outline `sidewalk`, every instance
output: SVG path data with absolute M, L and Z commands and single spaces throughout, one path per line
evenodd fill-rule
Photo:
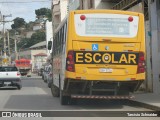
M 138 94 L 134 94 L 135 98 L 135 99 L 132 100 L 136 102 L 139 104 L 141 104 L 141 106 L 147 107 L 147 108 L 160 111 L 160 94 L 146 93 L 142 93 Z

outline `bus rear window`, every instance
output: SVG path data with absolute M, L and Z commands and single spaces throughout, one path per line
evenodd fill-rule
M 137 36 L 138 28 L 138 20 L 139 22 L 138 16 L 121 15 L 119 14 L 86 14 L 82 16 L 86 16 L 82 19 L 81 18 L 82 14 L 76 14 L 75 17 L 75 27 L 77 35 L 82 36 L 87 36 L 108 37 L 121 37 L 132 38 Z

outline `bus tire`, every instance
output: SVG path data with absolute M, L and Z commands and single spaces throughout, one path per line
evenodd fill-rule
M 22 86 L 20 85 L 18 85 L 17 88 L 19 90 L 21 90 Z
M 69 100 L 71 100 L 70 96 L 65 96 L 63 95 L 63 91 L 61 91 L 60 94 L 60 101 L 61 105 L 69 105 L 71 101 Z
M 59 97 L 59 88 L 52 84 L 51 87 L 51 92 L 53 97 Z

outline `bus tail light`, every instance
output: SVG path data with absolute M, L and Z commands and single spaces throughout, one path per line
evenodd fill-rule
M 17 76 L 20 76 L 21 75 L 18 71 L 17 74 Z
M 139 53 L 139 57 L 138 64 L 137 73 L 144 73 L 145 71 L 145 60 L 144 53 L 142 52 Z
M 128 19 L 129 22 L 132 22 L 133 21 L 133 17 L 131 15 Z
M 81 20 L 85 20 L 86 18 L 86 16 L 85 15 L 81 15 L 80 18 Z
M 68 51 L 68 53 L 66 61 L 66 70 L 71 72 L 75 72 L 75 68 L 74 57 L 74 51 L 70 50 L 72 51 Z

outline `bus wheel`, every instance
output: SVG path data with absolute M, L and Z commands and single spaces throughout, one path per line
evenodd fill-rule
M 56 86 L 52 84 L 51 87 L 52 96 L 55 97 L 59 97 L 59 90 L 57 86 L 56 88 Z
M 71 100 L 70 96 L 64 96 L 62 90 L 60 93 L 60 99 L 61 105 L 69 105 L 70 104 L 70 100 Z

